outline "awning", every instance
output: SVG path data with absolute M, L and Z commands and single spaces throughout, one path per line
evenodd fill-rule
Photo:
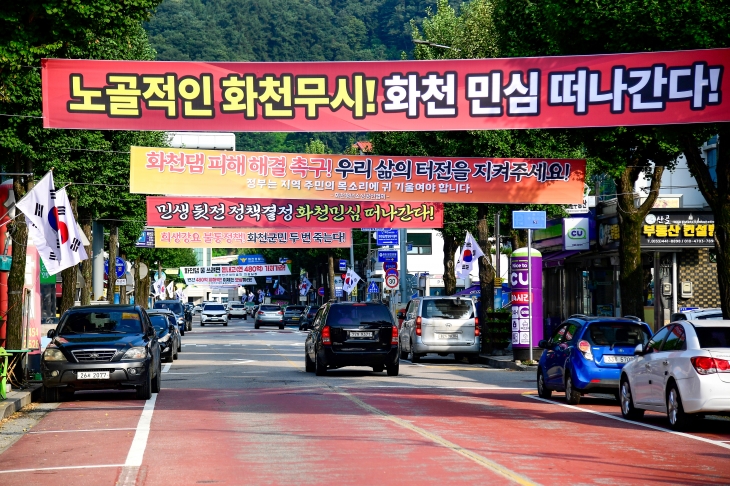
M 544 268 L 549 268 L 563 266 L 566 259 L 573 256 L 582 253 L 579 251 L 571 250 L 569 251 L 565 251 L 544 255 L 542 260 Z

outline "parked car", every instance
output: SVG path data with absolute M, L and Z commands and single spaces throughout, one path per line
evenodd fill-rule
M 242 318 L 246 320 L 248 314 L 244 304 L 240 303 L 229 303 L 229 318 Z
M 698 309 L 679 312 L 671 314 L 671 321 L 673 322 L 683 320 L 722 320 L 722 312 L 720 308 L 710 308 L 706 309 Z
M 157 314 L 163 314 L 174 323 L 175 323 L 178 328 L 178 332 L 180 336 L 184 336 L 186 328 L 187 327 L 185 323 L 180 323 L 178 318 L 171 310 L 162 308 L 163 309 L 148 309 L 147 311 L 148 315 Z
M 633 420 L 640 419 L 646 410 L 667 413 L 670 428 L 677 430 L 687 429 L 697 419 L 707 414 L 730 414 L 730 320 L 704 320 L 696 319 L 672 323 L 659 330 L 647 344 L 638 344 L 635 349 L 636 359 L 623 368 L 620 379 L 621 409 L 623 417 Z
M 259 329 L 262 326 L 278 326 L 280 330 L 285 328 L 284 319 L 284 313 L 279 305 L 269 304 L 261 304 L 258 309 L 255 315 L 254 325 L 255 329 Z
M 304 311 L 306 310 L 306 306 L 300 305 L 288 305 L 284 310 L 284 325 L 299 325 L 302 319 Z
M 372 303 L 330 302 L 321 307 L 315 317 L 312 329 L 305 340 L 305 368 L 307 372 L 314 372 L 320 376 L 324 375 L 328 368 L 338 368 L 346 366 L 371 366 L 374 372 L 381 372 L 386 368 L 388 376 L 397 376 L 399 372 L 399 334 L 397 325 L 388 307 L 380 303 Z
M 202 304 L 199 304 L 194 306 L 193 311 L 194 314 L 198 314 L 202 312 Z
M 164 356 L 167 362 L 171 362 L 178 357 L 178 353 L 181 349 L 181 336 L 174 314 L 167 310 L 150 310 L 148 314 L 150 321 L 157 332 L 157 336 L 161 351 L 161 356 Z
M 159 300 L 154 303 L 153 306 L 154 309 L 168 309 L 172 311 L 175 315 L 177 320 L 177 325 L 184 326 L 185 330 L 192 330 L 192 317 L 190 321 L 190 326 L 186 321 L 185 310 L 181 301 L 177 300 Z
M 212 324 L 218 323 L 228 326 L 228 314 L 224 304 L 216 303 L 205 303 L 201 313 L 201 327 L 203 327 L 207 324 Z
M 140 306 L 126 305 L 95 305 L 73 307 L 64 313 L 56 329 L 49 330 L 47 335 L 51 340 L 42 355 L 41 363 L 44 397 L 46 401 L 56 401 L 70 398 L 77 390 L 134 388 L 139 399 L 149 400 L 152 393 L 159 393 L 161 380 L 160 347 L 155 330 L 146 312 Z
M 191 303 L 185 303 L 184 305 L 185 315 L 186 327 L 187 331 L 192 329 L 192 325 L 193 313 L 194 305 Z
M 619 382 L 622 368 L 634 359 L 634 350 L 636 346 L 646 344 L 652 336 L 651 328 L 646 323 L 630 318 L 624 318 L 573 316 L 560 326 L 549 340 L 541 340 L 538 345 L 544 350 L 539 360 L 537 374 L 537 389 L 540 397 L 549 398 L 553 391 L 565 391 L 566 401 L 571 404 L 578 404 L 584 393 L 600 393 L 613 395 L 619 400 Z
M 457 297 L 435 296 L 417 298 L 410 301 L 405 311 L 405 317 L 400 329 L 401 359 L 409 359 L 414 363 L 419 362 L 422 357 L 429 353 L 437 353 L 443 356 L 453 353 L 458 361 L 466 357 L 471 364 L 477 362 L 481 347 L 480 330 L 475 307 L 471 299 Z
M 300 321 L 299 330 L 307 330 L 311 329 L 312 323 L 317 312 L 320 307 L 316 305 L 311 305 L 306 308 L 306 310 L 302 313 L 302 317 Z

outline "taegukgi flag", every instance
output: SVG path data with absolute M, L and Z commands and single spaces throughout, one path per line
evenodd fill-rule
M 161 278 L 157 278 L 159 279 L 154 282 L 153 286 L 154 292 L 155 290 L 155 295 L 159 298 L 164 298 L 165 294 L 165 280 Z
M 471 272 L 474 264 L 478 259 L 480 257 L 485 255 L 471 234 L 467 231 L 465 241 L 461 251 L 461 253 L 455 269 L 456 277 L 463 279 L 467 277 Z
M 345 279 L 343 283 L 343 289 L 347 294 L 351 293 L 361 279 L 357 273 L 352 269 L 348 269 L 346 275 Z
M 302 276 L 302 278 L 300 286 L 300 295 L 305 295 L 308 293 L 312 286 L 311 282 L 310 282 L 306 276 Z
M 167 290 L 167 294 L 172 300 L 175 296 L 174 289 L 174 281 L 171 281 L 168 285 L 166 289 Z

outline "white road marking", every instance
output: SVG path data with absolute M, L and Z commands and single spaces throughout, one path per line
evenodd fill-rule
M 166 363 L 163 367 L 161 371 L 163 372 L 161 373 L 165 373 L 169 372 L 169 368 L 170 369 L 172 363 Z
M 536 400 L 582 412 L 588 413 L 629 424 L 675 435 L 715 445 L 723 448 L 730 449 L 730 444 L 724 444 L 723 441 L 718 441 L 682 432 L 678 432 L 653 425 L 635 421 L 628 420 L 621 417 L 562 403 L 552 401 L 528 394 L 524 394 L 523 396 Z
M 105 428 L 103 429 L 90 429 L 68 430 L 60 430 L 38 431 L 33 431 L 27 433 L 29 434 L 42 434 L 63 433 L 86 432 L 96 432 L 113 431 L 136 430 L 135 428 Z
M 245 359 L 232 359 L 230 360 L 236 362 L 232 364 L 244 364 L 248 363 L 255 362 L 255 360 Z
M 151 421 L 158 393 L 154 393 L 150 399 L 146 401 L 137 426 L 135 435 L 132 442 L 127 458 L 125 462 L 125 467 L 137 467 L 141 466 L 144 453 L 149 435 Z
M 83 469 L 106 468 L 110 468 L 123 467 L 123 464 L 110 464 L 106 465 L 95 465 L 73 466 L 48 467 L 44 468 L 17 469 L 15 470 L 0 470 L 0 474 L 21 473 L 43 471 L 70 470 L 68 469 Z
M 210 374 L 207 372 L 170 372 L 167 374 L 176 375 L 197 375 Z
M 336 385 L 341 388 L 391 388 L 396 389 L 400 388 L 411 389 L 429 389 L 462 390 L 533 390 L 533 388 L 517 387 L 484 386 L 460 386 L 416 385 L 370 385 L 362 383 L 357 385 Z

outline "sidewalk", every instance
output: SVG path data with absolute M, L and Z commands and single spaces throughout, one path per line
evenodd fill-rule
M 42 385 L 39 383 L 37 384 L 33 384 L 28 388 L 24 390 L 14 390 L 7 394 L 7 399 L 0 401 L 0 420 L 8 417 L 31 403 L 31 402 L 40 400 L 41 396 Z
M 493 368 L 508 369 L 519 371 L 532 371 L 537 369 L 536 366 L 529 366 L 515 363 L 515 362 L 511 353 L 509 355 L 493 356 L 484 354 L 480 354 L 479 358 L 479 362 L 487 365 Z

